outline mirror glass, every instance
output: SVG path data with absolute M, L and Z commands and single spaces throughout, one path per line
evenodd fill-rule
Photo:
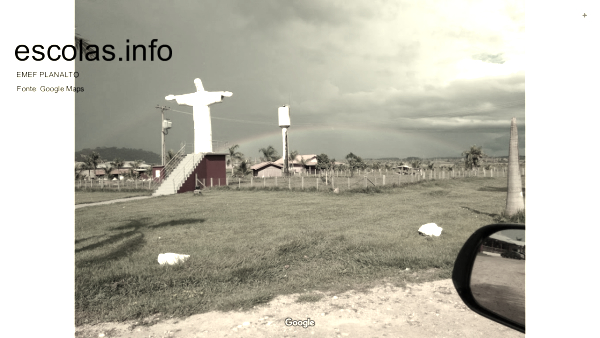
M 475 300 L 482 306 L 495 313 L 521 324 L 525 326 L 525 230 L 505 230 L 493 234 L 483 240 L 475 260 L 470 281 L 470 286 Z

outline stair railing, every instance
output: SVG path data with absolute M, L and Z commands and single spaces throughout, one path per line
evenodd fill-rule
M 163 168 L 159 177 L 154 180 L 154 190 L 159 187 L 162 182 L 166 179 L 177 166 L 185 156 L 185 152 L 186 144 L 184 144 L 181 148 L 169 161 Z

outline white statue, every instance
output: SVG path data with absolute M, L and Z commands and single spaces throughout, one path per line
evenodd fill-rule
M 232 93 L 227 91 L 213 92 L 205 91 L 201 80 L 197 77 L 194 82 L 197 92 L 188 94 L 178 95 L 169 95 L 164 98 L 167 100 L 175 100 L 180 105 L 193 106 L 194 136 L 194 152 L 197 153 L 213 152 L 212 143 L 212 133 L 210 113 L 210 105 L 222 102 L 224 97 L 231 97 Z

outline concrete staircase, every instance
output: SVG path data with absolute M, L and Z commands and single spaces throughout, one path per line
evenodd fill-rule
M 187 154 L 175 168 L 163 181 L 152 195 L 153 196 L 169 195 L 176 194 L 186 180 L 204 157 L 203 152 L 198 154 Z

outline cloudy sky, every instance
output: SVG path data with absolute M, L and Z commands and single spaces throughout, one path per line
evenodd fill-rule
M 115 54 L 123 56 L 127 45 L 149 45 L 152 39 L 158 39 L 157 45 L 170 45 L 173 57 L 167 61 L 116 61 L 76 61 L 76 70 L 81 74 L 75 83 L 86 90 L 76 96 L 75 119 L 75 150 L 99 146 L 139 148 L 160 153 L 160 114 L 155 105 L 166 105 L 176 110 L 165 114 L 174 124 L 166 138 L 167 149 L 178 149 L 182 142 L 193 144 L 193 127 L 190 107 L 163 99 L 168 94 L 187 94 L 195 91 L 193 80 L 200 77 L 207 91 L 231 91 L 234 95 L 211 108 L 214 146 L 238 144 L 246 156 L 259 156 L 258 148 L 273 145 L 281 155 L 281 132 L 277 122 L 277 108 L 285 103 L 291 105 L 290 149 L 307 154 L 325 153 L 340 160 L 350 152 L 369 158 L 419 156 L 424 157 L 457 156 L 472 145 L 481 145 L 488 155 L 507 156 L 510 118 L 517 117 L 520 135 L 520 155 L 525 154 L 525 28 L 524 1 L 293 1 L 227 1 L 79 1 L 75 2 L 75 31 L 95 45 L 115 45 Z

